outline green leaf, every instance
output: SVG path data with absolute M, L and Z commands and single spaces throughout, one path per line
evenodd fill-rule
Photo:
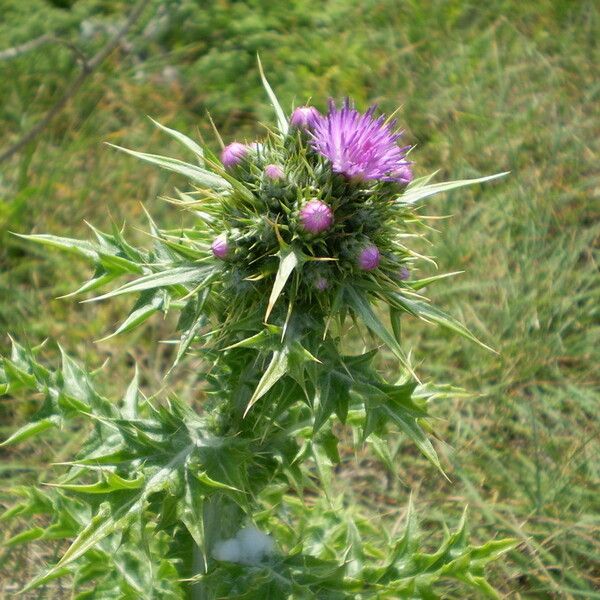
M 175 267 L 175 268 L 164 270 L 141 277 L 124 285 L 117 289 L 97 297 L 84 301 L 87 302 L 92 302 L 106 299 L 124 294 L 143 291 L 145 290 L 186 284 L 191 286 L 195 285 L 204 273 L 204 271 L 198 267 Z
M 141 303 L 138 301 L 126 320 L 111 334 L 101 339 L 100 341 L 105 341 L 123 333 L 126 333 L 134 329 L 143 323 L 162 308 L 164 303 L 164 297 L 160 294 L 153 294 L 149 301 Z
M 135 419 L 138 417 L 139 391 L 139 370 L 136 362 L 134 376 L 127 389 L 123 401 L 122 416 L 126 419 Z
M 23 426 L 14 433 L 7 439 L 0 444 L 1 447 L 22 442 L 43 432 L 50 428 L 55 427 L 59 424 L 60 420 L 58 416 L 51 416 L 27 424 Z
M 417 446 L 422 453 L 432 464 L 436 466 L 445 477 L 445 475 L 436 452 L 431 442 L 423 430 L 419 425 L 417 419 L 408 411 L 398 404 L 392 403 L 379 404 L 379 409 L 385 413 Z
M 271 312 L 285 285 L 289 277 L 293 271 L 301 262 L 301 254 L 292 248 L 287 247 L 279 252 L 280 259 L 279 266 L 270 296 L 267 309 L 264 320 L 267 321 Z
M 285 375 L 288 369 L 288 362 L 289 350 L 288 346 L 284 346 L 281 350 L 274 351 L 270 362 L 259 382 L 244 412 L 244 417 L 253 405 L 272 388 L 278 380 Z
M 407 299 L 399 294 L 394 294 L 394 298 L 397 303 L 404 307 L 407 311 L 425 321 L 429 321 L 458 334 L 474 342 L 489 351 L 496 353 L 494 349 L 485 344 L 472 334 L 465 326 L 455 319 L 441 310 L 423 301 Z
M 24 543 L 35 540 L 41 538 L 44 534 L 44 529 L 40 527 L 34 527 L 18 534 L 10 538 L 4 542 L 4 546 L 9 547 L 15 546 Z
M 189 164 L 179 160 L 163 156 L 134 151 L 132 150 L 109 143 L 108 145 L 137 158 L 165 169 L 182 175 L 200 186 L 219 191 L 231 189 L 231 185 L 224 178 L 217 174 L 201 167 Z
M 383 341 L 400 361 L 403 366 L 415 377 L 414 373 L 396 339 L 386 328 L 381 322 L 373 310 L 368 299 L 364 293 L 358 291 L 352 287 L 347 287 L 345 291 L 349 304 L 353 309 L 361 318 L 369 330 Z
M 257 56 L 258 65 L 262 83 L 273 106 L 277 119 L 278 127 L 283 136 L 287 135 L 289 128 L 289 123 L 277 98 L 265 76 L 261 62 L 259 57 Z
M 67 565 L 75 560 L 87 552 L 108 535 L 115 530 L 116 523 L 112 516 L 110 506 L 107 502 L 101 504 L 97 513 L 82 530 L 55 566 L 48 572 L 48 576 L 54 570 Z
M 153 124 L 188 148 L 191 152 L 195 154 L 200 165 L 203 165 L 204 161 L 204 150 L 193 140 L 179 131 L 169 128 L 161 124 L 150 117 L 149 117 Z
M 313 433 L 317 433 L 334 411 L 343 424 L 346 419 L 350 397 L 350 380 L 348 376 L 341 373 L 334 369 L 330 369 L 320 378 L 313 404 L 315 414 L 313 428 Z
M 407 204 L 413 204 L 418 201 L 434 195 L 440 193 L 466 186 L 484 182 L 499 178 L 508 174 L 510 172 L 504 172 L 494 175 L 471 179 L 440 183 L 422 186 L 414 188 L 408 187 L 401 196 L 396 199 Z
M 417 291 L 429 285 L 438 281 L 464 273 L 464 271 L 459 271 L 455 272 L 451 272 L 438 275 L 426 278 L 424 278 L 408 282 L 411 289 Z
M 45 234 L 30 234 L 32 235 L 14 234 L 18 237 L 44 245 L 57 248 L 93 259 L 98 261 L 99 255 L 98 250 L 94 245 L 89 242 L 68 238 Z
M 125 479 L 114 473 L 106 472 L 104 475 L 104 480 L 93 484 L 52 484 L 46 483 L 45 485 L 49 487 L 54 487 L 73 492 L 88 494 L 104 494 L 122 490 L 130 490 L 137 489 L 143 486 L 145 478 L 141 475 L 135 479 L 131 480 Z
M 22 594 L 36 588 L 46 584 L 54 580 L 65 576 L 71 574 L 72 569 L 68 567 L 59 568 L 53 567 L 31 581 L 18 593 Z

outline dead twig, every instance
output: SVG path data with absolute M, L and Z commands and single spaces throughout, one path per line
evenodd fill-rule
M 12 59 L 30 51 L 54 40 L 53 34 L 46 33 L 38 37 L 16 46 L 0 51 L 0 61 Z
M 84 68 L 78 76 L 67 88 L 56 102 L 48 111 L 43 118 L 15 143 L 0 154 L 0 163 L 11 157 L 31 141 L 58 115 L 87 79 L 103 62 L 117 46 L 141 15 L 149 0 L 140 0 L 132 10 L 124 24 L 107 43 L 103 48 L 88 61 L 84 63 Z

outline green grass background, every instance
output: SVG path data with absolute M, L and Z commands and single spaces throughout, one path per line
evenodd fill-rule
M 86 274 L 84 265 L 26 244 L 8 232 L 49 232 L 61 235 L 85 235 L 84 219 L 102 227 L 127 219 L 133 229 L 143 221 L 141 202 L 162 222 L 179 223 L 182 215 L 155 198 L 184 183 L 115 153 L 101 143 L 105 141 L 176 156 L 180 150 L 151 126 L 145 114 L 191 135 L 201 135 L 216 149 L 206 115 L 209 110 L 224 139 L 253 139 L 272 116 L 255 68 L 257 51 L 284 106 L 312 101 L 322 109 L 328 96 L 352 96 L 361 108 L 377 101 L 385 112 L 400 106 L 407 142 L 413 144 L 418 176 L 439 169 L 438 181 L 511 170 L 510 176 L 498 183 L 432 200 L 429 214 L 451 218 L 433 222 L 431 253 L 442 271 L 465 270 L 463 275 L 430 291 L 430 296 L 500 352 L 496 356 L 444 332 L 413 321 L 405 322 L 406 344 L 422 377 L 463 387 L 474 395 L 440 402 L 435 408 L 443 443 L 439 445 L 451 482 L 446 482 L 405 443 L 397 455 L 399 483 L 384 482 L 380 469 L 365 457 L 349 457 L 341 475 L 347 492 L 375 516 L 401 514 L 411 490 L 421 516 L 428 524 L 456 521 L 464 504 L 469 504 L 473 534 L 478 540 L 507 535 L 519 539 L 518 549 L 492 571 L 493 582 L 510 598 L 600 598 L 599 300 L 597 249 L 599 225 L 600 10 L 593 0 L 422 0 L 232 1 L 152 0 L 136 28 L 36 140 L 0 167 L 0 342 L 6 348 L 7 333 L 34 344 L 49 336 L 96 367 L 109 358 L 116 387 L 124 386 L 133 357 L 141 363 L 147 388 L 159 387 L 168 350 L 152 342 L 169 337 L 170 325 L 157 321 L 125 338 L 92 345 L 117 323 L 127 305 L 85 305 L 53 298 L 73 290 Z M 80 68 L 70 48 L 54 43 L 11 60 L 0 61 L 0 150 L 15 141 L 44 114 Z M 119 0 L 78 0 L 71 2 L 0 0 L 0 51 L 50 31 L 91 55 L 133 4 Z M 77 440 L 61 439 L 40 447 L 3 450 L 0 454 L 0 490 L 16 483 L 43 478 L 43 462 Z M 1 569 L 12 563 L 0 549 L 0 596 L 11 591 L 31 563 L 39 565 L 43 552 L 19 556 L 20 572 Z M 35 403 L 0 400 L 0 437 L 4 436 L 35 409 Z M 187 373 L 178 385 L 191 390 L 193 376 Z M 0 503 L 9 503 L 7 492 L 0 492 Z

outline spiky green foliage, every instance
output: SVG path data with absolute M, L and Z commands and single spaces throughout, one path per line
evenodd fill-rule
M 336 419 L 354 429 L 355 437 L 381 447 L 387 432 L 402 431 L 440 471 L 441 464 L 426 432 L 432 429 L 428 407 L 436 387 L 419 383 L 400 344 L 400 318 L 407 314 L 438 324 L 478 341 L 458 322 L 431 305 L 418 291 L 444 276 L 408 282 L 398 274 L 404 265 L 420 258 L 405 240 L 420 234 L 419 201 L 439 192 L 487 180 L 491 177 L 435 185 L 426 177 L 409 185 L 349 180 L 334 174 L 327 160 L 310 148 L 306 131 L 288 130 L 287 119 L 263 76 L 279 124 L 235 166 L 224 168 L 212 154 L 181 133 L 159 125 L 195 155 L 197 165 L 157 155 L 124 150 L 135 157 L 187 176 L 193 186 L 171 201 L 190 212 L 189 226 L 178 230 L 162 230 L 150 220 L 151 251 L 133 247 L 116 227 L 110 234 L 94 229 L 95 241 L 82 241 L 47 235 L 24 236 L 34 241 L 76 253 L 94 265 L 94 275 L 75 294 L 98 293 L 96 301 L 132 293 L 138 298 L 115 334 L 132 330 L 157 312 L 179 311 L 179 340 L 174 369 L 189 350 L 204 357 L 205 402 L 199 415 L 174 397 L 161 405 L 140 396 L 135 378 L 118 404 L 98 394 L 89 375 L 64 353 L 60 372 L 49 371 L 16 343 L 0 374 L 6 394 L 34 390 L 45 396 L 40 413 L 3 443 L 17 443 L 79 418 L 92 422 L 91 435 L 62 478 L 53 483 L 50 508 L 58 522 L 18 534 L 10 543 L 50 537 L 75 538 L 58 562 L 28 585 L 32 588 L 69 573 L 76 582 L 99 578 L 101 586 L 80 596 L 99 598 L 118 589 L 123 597 L 177 597 L 188 592 L 198 598 L 255 597 L 259 588 L 275 598 L 296 597 L 434 597 L 434 586 L 440 578 L 454 578 L 490 596 L 496 595 L 483 576 L 483 565 L 513 544 L 505 539 L 476 549 L 466 543 L 464 523 L 434 555 L 419 552 L 409 526 L 403 538 L 377 554 L 362 548 L 358 526 L 350 521 L 343 546 L 338 538 L 327 558 L 298 537 L 279 540 L 279 551 L 262 562 L 223 560 L 216 549 L 246 522 L 261 521 L 272 531 L 280 520 L 290 519 L 289 493 L 302 499 L 306 491 L 323 489 L 330 502 L 331 466 L 340 461 L 333 426 Z M 341 348 L 348 319 L 388 347 L 399 362 L 401 374 L 389 382 L 372 365 L 378 349 L 348 356 Z M 302 208 L 315 197 L 330 206 L 336 219 L 328 230 L 315 235 L 301 226 Z M 357 258 L 366 243 L 378 246 L 382 259 L 377 269 L 363 270 Z M 10 510 L 9 516 L 32 512 L 38 493 L 29 490 L 25 503 Z M 270 182 L 263 173 L 265 164 L 281 164 L 285 177 Z M 381 321 L 374 307 L 380 301 L 390 308 L 391 330 Z M 218 235 L 227 238 L 226 252 L 211 252 L 211 243 Z M 120 560 L 146 575 L 133 579 Z M 63 513 L 76 515 L 61 529 Z M 345 524 L 341 509 L 332 514 Z M 258 512 L 265 496 L 271 500 Z

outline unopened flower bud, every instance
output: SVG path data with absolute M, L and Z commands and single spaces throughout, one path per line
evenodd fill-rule
M 226 236 L 225 234 L 219 234 L 214 240 L 211 245 L 212 252 L 215 257 L 221 259 L 225 259 L 229 252 L 229 247 Z
M 300 211 L 300 220 L 304 229 L 309 232 L 315 234 L 321 233 L 332 226 L 334 219 L 333 213 L 330 207 L 325 203 L 317 199 L 313 199 L 306 204 Z
M 403 266 L 402 266 L 399 272 L 398 276 L 400 280 L 405 281 L 409 279 L 410 275 L 410 273 L 407 267 Z
M 282 168 L 278 165 L 274 164 L 270 164 L 265 167 L 264 172 L 265 176 L 269 179 L 273 181 L 279 180 L 284 177 L 284 172 Z
M 221 155 L 221 161 L 226 169 L 230 169 L 238 165 L 247 155 L 249 148 L 245 145 L 238 142 L 233 142 L 223 148 Z
M 301 129 L 311 129 L 315 124 L 319 118 L 320 114 L 317 109 L 311 106 L 303 106 L 295 109 L 290 120 L 290 124 L 294 127 Z
M 367 271 L 371 271 L 375 269 L 379 266 L 380 260 L 380 253 L 378 248 L 374 244 L 370 244 L 362 249 L 359 255 L 358 260 L 358 265 L 361 270 Z

